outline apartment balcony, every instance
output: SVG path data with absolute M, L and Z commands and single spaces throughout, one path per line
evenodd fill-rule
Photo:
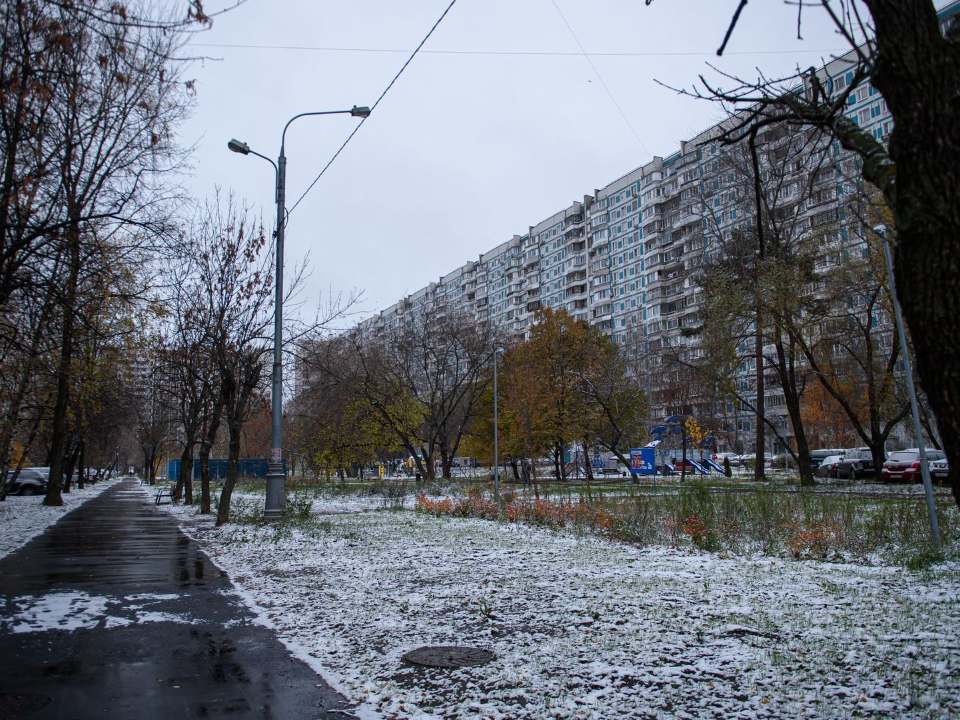
M 526 307 L 526 312 L 533 312 L 540 308 L 542 302 L 538 299 L 531 301 L 527 302 Z
M 587 278 L 585 267 L 580 267 L 582 268 L 569 270 L 566 274 L 566 278 L 568 283 L 573 282 L 585 281 Z
M 643 232 L 645 237 L 648 238 L 653 235 L 660 233 L 664 231 L 664 224 L 663 220 L 658 218 L 650 221 L 643 225 Z
M 609 254 L 610 250 L 609 245 L 607 240 L 602 240 L 593 245 L 590 245 L 588 254 L 591 258 L 603 255 Z
M 612 305 L 608 303 L 597 307 L 592 310 L 592 317 L 595 322 L 600 322 L 611 319 L 612 315 Z
M 508 286 L 507 290 L 507 294 L 510 295 L 523 291 L 523 283 L 515 283 Z
M 569 298 L 573 296 L 586 295 L 587 291 L 587 287 L 586 283 L 582 283 L 584 284 L 574 285 L 566 288 L 565 296 Z
M 682 270 L 684 266 L 683 256 L 682 253 L 674 254 L 672 250 L 671 252 L 665 255 L 662 262 L 663 272 L 667 273 L 674 270 Z
M 563 234 L 565 241 L 569 241 L 578 238 L 584 237 L 585 233 L 584 229 L 581 225 L 580 227 L 571 227 L 563 229 Z
M 694 223 L 700 223 L 702 219 L 697 211 L 692 208 L 684 208 L 681 212 L 674 226 L 681 227 Z
M 594 289 L 605 287 L 611 285 L 611 275 L 606 272 L 605 273 L 592 277 L 590 283 L 591 288 Z
M 570 245 L 570 250 L 575 253 L 578 252 L 583 252 L 586 248 L 586 243 L 581 240 L 580 241 L 574 242 Z
M 673 314 L 680 310 L 678 301 L 674 301 L 670 302 L 660 303 L 660 313 L 659 313 L 661 317 Z

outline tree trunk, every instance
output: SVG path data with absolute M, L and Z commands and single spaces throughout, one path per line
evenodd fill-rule
M 685 482 L 686 468 L 686 460 L 687 436 L 685 424 L 684 425 L 681 437 L 682 439 L 682 448 L 681 471 L 681 482 Z
M 956 91 L 960 52 L 956 40 L 948 41 L 941 36 L 932 4 L 926 0 L 866 0 L 876 28 L 877 52 L 872 80 L 890 107 L 895 123 L 889 146 L 890 156 L 896 164 L 896 183 L 883 182 L 890 169 L 864 165 L 864 175 L 884 191 L 894 210 L 898 238 L 894 248 L 896 282 L 904 316 L 911 333 L 916 356 L 916 370 L 935 414 L 951 468 L 960 467 L 960 293 L 949 291 L 960 273 L 960 245 L 957 241 L 957 229 L 960 225 L 960 141 L 956 129 Z M 960 507 L 960 471 L 949 474 L 955 501 Z
M 85 441 L 81 438 L 78 442 L 78 464 L 77 483 L 78 489 L 85 489 L 85 484 L 86 465 L 85 460 Z
M 765 392 L 763 344 L 763 338 L 760 319 L 760 312 L 758 307 L 756 317 L 757 332 L 755 336 L 756 348 L 755 352 L 757 393 L 756 404 L 756 430 L 755 449 L 756 461 L 754 471 L 754 480 L 758 482 L 764 480 L 765 460 Z
M 592 468 L 589 459 L 589 455 L 586 441 L 584 441 L 583 446 L 584 465 L 588 497 L 588 501 L 592 502 L 592 485 L 593 479 Z
M 216 525 L 220 526 L 228 522 L 230 517 L 230 505 L 233 491 L 238 478 L 238 463 L 240 452 L 240 433 L 241 429 L 236 419 L 228 418 L 228 427 L 229 435 L 228 454 L 227 475 L 221 492 L 219 505 L 217 514 Z
M 79 453 L 79 444 L 75 443 L 69 456 L 65 459 L 64 480 L 63 493 L 69 494 L 71 491 L 75 469 Z
M 50 447 L 50 472 L 46 496 L 43 504 L 49 506 L 63 506 L 61 491 L 63 487 L 63 461 L 67 443 L 67 414 L 73 350 L 75 311 L 80 264 L 80 228 L 74 223 L 68 227 L 69 259 L 68 277 L 63 309 L 60 343 L 60 351 L 56 376 L 56 398 L 54 406 Z
M 195 439 L 188 437 L 185 441 L 184 448 L 181 456 L 178 477 L 174 490 L 173 495 L 175 501 L 180 501 L 185 495 L 185 504 L 192 504 L 192 483 L 194 459 L 193 447 Z
M 200 443 L 199 457 L 201 470 L 201 514 L 209 514 L 211 510 L 211 496 L 209 462 L 210 453 L 215 442 L 221 420 L 222 404 L 219 400 L 213 404 L 208 425 Z
M 199 456 L 201 473 L 201 514 L 209 514 L 211 510 L 210 474 L 209 465 L 209 458 L 211 450 L 211 445 L 204 440 L 201 444 L 199 452 Z
M 145 472 L 148 485 L 152 486 L 155 485 L 156 473 L 156 461 L 157 447 L 151 446 L 144 452 L 145 460 Z
M 800 478 L 800 485 L 805 486 L 811 486 L 815 485 L 809 454 L 809 446 L 803 422 L 800 403 L 800 392 L 797 386 L 796 367 L 795 356 L 793 347 L 788 351 L 782 340 L 778 338 L 776 343 L 778 371 L 781 381 L 781 387 L 784 393 L 786 407 L 796 443 L 796 457 Z M 785 448 L 785 452 L 789 452 L 789 448 Z

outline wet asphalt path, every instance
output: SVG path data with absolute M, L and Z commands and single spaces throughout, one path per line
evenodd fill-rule
M 305 663 L 292 657 L 269 629 L 253 624 L 253 615 L 231 591 L 231 583 L 179 529 L 175 521 L 146 503 L 134 480 L 126 480 L 76 509 L 24 547 L 0 561 L 0 720 L 23 717 L 38 720 L 99 718 L 140 720 L 182 718 L 275 718 L 284 720 L 349 717 L 329 711 L 346 705 Z

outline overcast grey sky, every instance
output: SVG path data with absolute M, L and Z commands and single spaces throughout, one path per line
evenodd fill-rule
M 365 292 L 364 313 L 380 310 L 464 263 L 657 155 L 665 156 L 719 118 L 719 107 L 679 96 L 653 81 L 689 87 L 710 61 L 726 71 L 754 77 L 758 69 L 775 77 L 845 49 L 821 12 L 811 8 L 804 13 L 803 41 L 796 40 L 796 9 L 776 0 L 747 5 L 723 59 L 715 55 L 738 0 L 636 0 L 460 0 L 346 149 L 290 217 L 287 233 L 287 266 L 310 252 L 312 269 L 307 298 L 358 289 Z M 297 113 L 372 105 L 450 0 L 250 0 L 193 37 L 192 52 L 210 58 L 190 69 L 198 88 L 198 110 L 183 130 L 183 142 L 198 144 L 190 187 L 198 197 L 209 196 L 218 185 L 257 206 L 269 226 L 273 227 L 273 171 L 263 160 L 229 153 L 225 144 L 232 136 L 275 159 L 284 122 Z M 358 122 L 349 115 L 299 119 L 287 134 L 288 207 L 292 206 Z M 585 59 L 567 23 L 592 61 Z

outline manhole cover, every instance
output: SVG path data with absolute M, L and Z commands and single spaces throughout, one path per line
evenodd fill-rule
M 455 668 L 481 665 L 490 662 L 496 658 L 493 652 L 477 648 L 456 646 L 425 646 L 411 651 L 402 657 L 407 661 L 414 664 L 431 667 L 446 668 Z

